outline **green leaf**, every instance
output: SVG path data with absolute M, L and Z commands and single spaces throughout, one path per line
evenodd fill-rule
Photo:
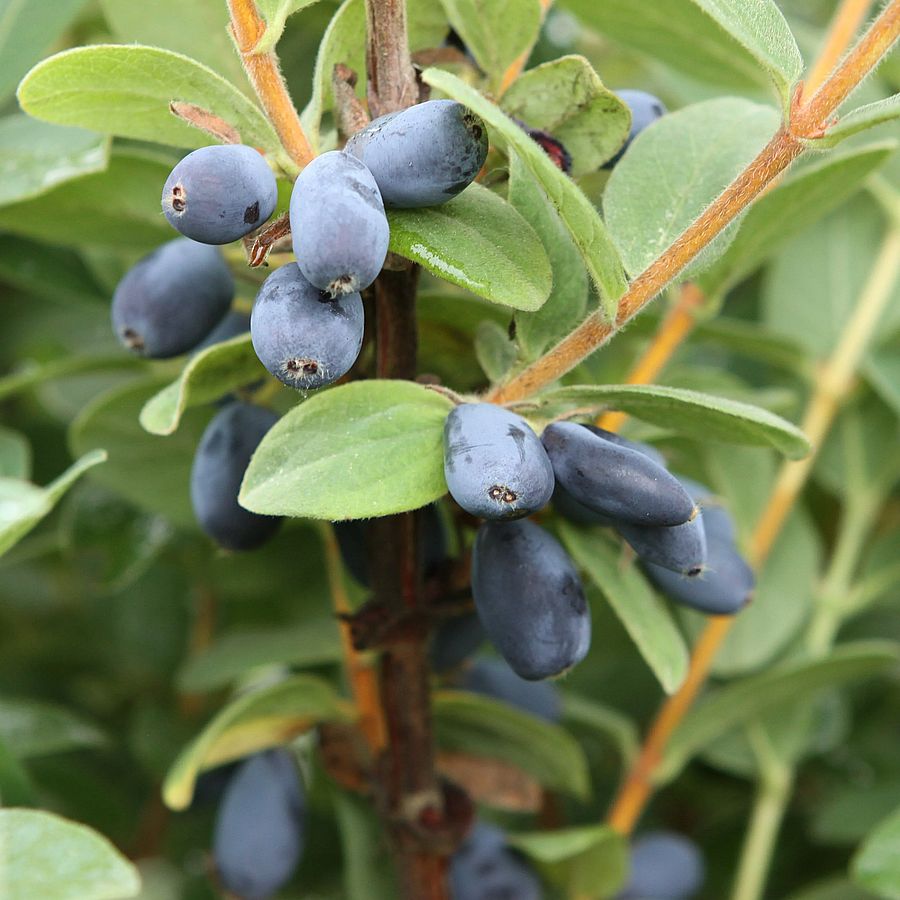
M 117 354 L 109 357 L 99 355 L 62 357 L 43 364 L 26 364 L 23 368 L 0 378 L 0 399 L 12 396 L 47 382 L 87 373 L 95 373 L 111 370 L 126 370 L 141 367 L 144 363 L 134 357 Z
M 7 697 L 0 698 L 0 742 L 14 750 L 18 759 L 26 759 L 45 756 L 80 748 L 101 746 L 105 741 L 104 735 L 94 726 L 85 721 L 68 709 L 28 698 Z
M 552 286 L 552 274 L 546 253 L 536 232 L 516 209 L 500 197 L 480 185 L 472 184 L 458 196 L 443 205 L 425 208 L 388 210 L 391 250 L 422 265 L 438 277 L 458 285 L 495 303 L 522 310 L 537 310 L 546 301 Z
M 213 142 L 207 134 L 186 124 L 170 112 L 169 103 L 174 100 L 192 103 L 214 114 L 238 129 L 244 143 L 263 149 L 266 153 L 277 153 L 280 144 L 274 130 L 258 107 L 222 77 L 207 67 L 181 54 L 146 46 L 93 45 L 71 49 L 55 55 L 35 66 L 22 82 L 18 91 L 19 104 L 30 115 L 59 125 L 74 125 L 109 134 L 188 148 L 200 147 Z
M 0 741 L 0 806 L 30 806 L 37 805 L 35 790 L 27 771 L 20 761 L 9 749 L 6 744 Z M 2 860 L 2 850 L 0 850 L 0 860 Z
M 819 881 L 810 887 L 791 894 L 787 900 L 878 900 L 876 895 L 858 888 L 848 880 L 841 877 L 835 877 Z
M 549 345 L 567 334 L 584 316 L 587 306 L 589 285 L 586 272 L 577 248 L 572 241 L 554 208 L 531 176 L 516 153 L 511 153 L 508 200 L 533 227 L 543 243 L 552 271 L 552 289 L 549 297 L 540 310 L 532 313 L 518 313 L 515 318 L 516 340 L 526 360 L 536 359 Z
M 516 345 L 509 339 L 508 330 L 503 328 L 500 324 L 492 321 L 487 320 L 480 323 L 476 330 L 474 345 L 474 349 L 479 365 L 492 383 L 500 382 L 506 373 L 516 361 Z
M 37 197 L 0 207 L 0 229 L 42 241 L 71 245 L 95 244 L 134 250 L 148 249 L 176 235 L 160 213 L 160 191 L 170 168 L 157 160 L 114 152 L 105 171 L 81 177 L 61 184 Z
M 811 142 L 816 149 L 831 147 L 856 134 L 900 117 L 900 92 L 884 99 L 859 107 L 841 118 L 837 124 L 827 129 L 824 137 L 818 138 Z
M 531 858 L 550 880 L 560 885 L 566 892 L 566 896 L 594 900 L 609 897 L 621 886 L 628 873 L 628 848 L 626 839 L 608 826 L 594 825 L 558 829 L 553 831 L 533 832 L 508 835 L 508 843 Z
M 743 220 L 734 240 L 719 260 L 698 281 L 708 294 L 724 294 L 771 256 L 782 249 L 786 240 L 828 214 L 861 188 L 865 179 L 888 159 L 897 146 L 891 142 L 881 142 L 830 155 L 794 172 L 761 197 L 751 208 Z
M 191 0 L 190 4 L 177 0 L 155 0 L 151 3 L 143 3 L 132 0 L 99 0 L 105 18 L 116 40 L 124 44 L 139 44 L 161 48 L 183 54 L 207 66 L 247 92 L 251 89 L 246 80 L 240 59 L 229 33 L 229 18 L 227 6 L 222 0 Z
M 104 170 L 108 162 L 109 140 L 100 135 L 79 129 L 53 126 L 38 122 L 19 113 L 0 119 L 0 205 L 6 205 L 41 195 L 59 184 L 87 174 Z
M 453 405 L 445 396 L 408 381 L 368 380 L 332 388 L 295 407 L 268 432 L 254 454 L 244 478 L 239 500 L 244 507 L 258 513 L 337 520 L 383 516 L 424 506 L 445 494 L 442 442 L 444 422 Z
M 560 535 L 567 550 L 605 596 L 666 693 L 671 694 L 681 685 L 687 672 L 688 652 L 683 638 L 665 604 L 658 598 L 635 566 L 622 567 L 619 548 L 612 544 L 595 529 L 581 529 L 561 520 L 559 524 Z
M 790 102 L 792 88 L 803 70 L 803 60 L 796 42 L 783 15 L 773 0 L 691 0 L 753 56 L 771 77 L 781 97 L 783 107 L 787 110 Z
M 502 760 L 519 768 L 531 775 L 543 785 L 585 799 L 589 792 L 589 776 L 586 759 L 580 745 L 564 730 L 494 699 L 462 691 L 442 690 L 433 694 L 433 704 L 436 743 L 443 750 L 463 752 L 475 756 Z
M 491 88 L 495 90 L 499 89 L 506 69 L 523 53 L 531 47 L 537 38 L 542 19 L 541 4 L 536 0 L 441 0 L 448 20 L 453 28 L 460 36 L 482 70 L 488 75 Z
M 697 704 L 685 717 L 671 739 L 663 759 L 661 778 L 669 779 L 674 776 L 694 754 L 730 730 L 781 704 L 809 699 L 826 688 L 883 673 L 900 663 L 900 650 L 895 643 L 872 640 L 845 644 L 836 648 L 824 659 L 795 661 L 777 666 L 714 691 Z
M 259 378 L 264 373 L 250 341 L 250 335 L 245 334 L 211 346 L 191 357 L 178 379 L 153 396 L 140 411 L 140 423 L 145 430 L 156 435 L 170 435 L 177 429 L 184 411 L 188 408 L 211 402 Z
M 806 437 L 798 428 L 780 417 L 760 408 L 729 399 L 714 397 L 694 391 L 655 385 L 585 385 L 559 388 L 543 394 L 541 399 L 550 403 L 566 403 L 576 407 L 594 406 L 620 410 L 642 420 L 696 439 L 773 447 L 791 459 L 801 458 L 809 452 L 810 446 Z
M 808 375 L 809 360 L 805 356 L 802 348 L 797 342 L 776 333 L 764 325 L 746 320 L 720 315 L 697 324 L 692 336 L 692 340 L 708 342 L 724 348 L 730 352 L 801 375 Z
M 31 3 L 26 0 L 0 0 L 0 105 L 4 105 L 7 98 L 27 71 L 68 28 L 86 3 L 86 0 L 56 0 L 52 3 Z
M 896 900 L 900 897 L 900 854 L 897 849 L 900 844 L 900 807 L 875 828 L 863 843 L 852 860 L 851 870 L 854 881 L 862 887 L 874 891 L 881 897 Z
M 27 482 L 6 478 L 0 478 L 0 555 L 4 554 L 50 513 L 58 501 L 78 478 L 88 470 L 106 460 L 107 454 L 102 450 L 91 450 L 43 489 Z
M 220 636 L 206 649 L 190 658 L 177 675 L 177 682 L 182 691 L 194 693 L 224 688 L 256 667 L 288 665 L 298 668 L 310 667 L 339 662 L 342 657 L 340 638 L 337 625 L 333 618 L 318 618 L 295 627 L 281 627 L 270 629 L 235 629 Z
M 728 88 L 745 89 L 770 83 L 769 79 L 752 54 L 733 36 L 723 29 L 691 0 L 658 0 L 642 3 L 638 15 L 634 0 L 563 0 L 562 6 L 576 13 L 584 23 L 617 43 L 640 52 L 655 63 L 661 63 L 698 80 L 714 85 L 717 92 Z
M 31 451 L 30 446 L 26 438 L 18 432 L 0 425 L 0 478 L 9 479 L 29 479 L 31 471 Z
M 538 182 L 557 211 L 575 243 L 596 286 L 607 315 L 613 317 L 617 300 L 624 293 L 627 286 L 618 253 L 598 212 L 574 182 L 557 167 L 537 144 L 498 107 L 461 80 L 450 73 L 431 67 L 423 73 L 422 78 L 428 84 L 467 106 L 480 116 L 515 152 Z
M 146 401 L 166 383 L 156 377 L 129 383 L 102 394 L 84 408 L 70 426 L 69 443 L 74 452 L 83 452 L 88 448 L 99 445 L 104 446 L 110 455 L 107 464 L 97 471 L 96 480 L 140 507 L 166 516 L 179 525 L 195 526 L 195 517 L 189 501 L 190 471 L 196 447 L 212 411 L 206 408 L 188 411 L 177 433 L 163 441 L 146 433 L 140 426 L 138 416 Z
M 266 30 L 256 47 L 256 52 L 266 52 L 272 50 L 278 42 L 284 30 L 287 18 L 291 15 L 319 1 L 317 0 L 258 0 L 257 5 L 266 22 Z
M 109 295 L 99 285 L 78 254 L 68 249 L 42 244 L 5 234 L 0 237 L 0 277 L 5 282 L 29 294 L 46 300 L 76 303 L 95 302 L 106 303 Z
M 172 810 L 182 810 L 190 805 L 197 775 L 204 770 L 273 746 L 279 746 L 324 721 L 351 721 L 351 706 L 338 695 L 328 682 L 309 675 L 295 675 L 282 682 L 239 697 L 219 712 L 181 753 L 168 772 L 163 787 L 163 799 Z
M 365 45 L 366 21 L 363 0 L 345 0 L 333 16 L 322 38 L 316 60 L 313 78 L 312 96 L 301 116 L 302 125 L 314 150 L 320 152 L 322 115 L 333 107 L 332 78 L 334 66 L 339 63 L 345 64 L 358 74 L 357 94 L 362 96 L 365 91 Z
M 638 731 L 636 726 L 632 720 L 617 710 L 567 690 L 562 693 L 563 709 L 563 722 L 576 724 L 588 729 L 605 734 L 616 746 L 621 756 L 623 764 L 628 764 L 636 757 L 639 747 Z
M 628 108 L 615 94 L 605 87 L 588 60 L 581 56 L 569 55 L 542 64 L 524 72 L 503 95 L 501 105 L 504 111 L 532 127 L 546 131 L 562 142 L 572 159 L 572 176 L 576 177 L 596 170 L 622 147 L 630 130 L 630 113 Z
M 869 351 L 868 357 L 863 366 L 863 370 L 869 382 L 885 403 L 889 404 L 894 411 L 896 415 L 900 416 L 900 333 L 896 333 L 885 342 L 877 345 Z
M 11 900 L 33 898 L 44 900 L 114 900 L 136 896 L 140 890 L 140 879 L 136 868 L 104 837 L 87 827 L 44 811 L 23 809 L 0 809 L 0 865 L 3 877 L 3 894 Z
M 695 104 L 663 117 L 639 135 L 614 169 L 604 193 L 603 206 L 606 222 L 628 273 L 635 277 L 663 253 L 752 160 L 777 129 L 780 120 L 774 109 L 737 98 L 720 98 Z M 725 249 L 736 233 L 737 223 L 732 223 L 700 255 L 689 267 L 685 278 L 707 266 Z M 672 271 L 669 279 L 674 279 L 678 272 Z

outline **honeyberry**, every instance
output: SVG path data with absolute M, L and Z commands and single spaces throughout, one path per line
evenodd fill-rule
M 303 170 L 295 182 L 290 203 L 290 219 L 294 252 L 303 276 L 316 287 L 335 297 L 364 289 L 374 281 L 383 266 L 389 243 L 389 229 L 380 192 L 374 178 L 366 166 L 353 156 L 341 151 L 329 151 L 316 158 Z
M 228 267 L 217 248 L 200 244 L 186 238 L 178 238 L 163 244 L 135 264 L 120 281 L 113 295 L 111 314 L 114 331 L 123 345 L 138 355 L 153 358 L 173 357 L 194 349 L 216 326 L 228 312 L 234 293 L 234 282 Z
M 615 900 L 690 900 L 702 887 L 705 877 L 705 868 L 701 852 L 691 840 L 671 832 L 659 831 L 647 833 L 635 839 L 630 851 L 630 870 L 628 883 Z
M 541 900 L 542 894 L 540 884 L 536 876 L 520 858 L 506 847 L 504 833 L 494 826 L 478 822 L 463 844 L 451 859 L 449 869 L 449 881 L 453 900 Z
M 268 371 L 288 386 L 300 390 L 316 389 L 336 381 L 350 369 L 358 356 L 362 345 L 364 326 L 363 306 L 359 293 L 347 294 L 335 299 L 310 283 L 302 274 L 297 264 L 291 263 L 281 267 L 266 279 L 259 291 L 252 311 L 250 328 L 254 351 Z
M 501 700 L 523 711 L 552 723 L 559 722 L 562 712 L 562 703 L 559 691 L 555 684 L 545 681 L 538 682 L 525 680 L 515 673 L 508 664 L 501 660 L 481 658 L 474 661 L 463 673 L 460 679 L 460 686 L 469 691 Z
M 542 440 L 551 461 L 556 479 L 578 502 L 620 523 L 673 526 L 689 521 L 696 513 L 694 502 L 677 480 L 664 468 L 643 453 L 606 439 L 574 423 L 561 422 L 552 424 L 545 429 Z
M 621 523 L 617 527 L 618 532 L 630 545 L 642 560 L 688 576 L 700 575 L 707 560 L 707 549 L 704 524 L 705 512 L 701 511 L 694 519 L 677 526 L 646 526 Z
M 264 751 L 248 758 L 233 775 L 227 787 L 216 818 L 213 851 L 217 871 L 224 887 L 245 900 L 263 900 L 275 894 L 291 877 L 302 855 L 305 837 L 305 797 L 298 773 L 290 754 L 284 749 Z
M 196 241 L 208 244 L 227 244 L 242 237 L 260 226 L 273 214 L 277 201 L 277 186 L 275 177 L 262 155 L 251 147 L 240 145 L 217 145 L 200 148 L 187 155 L 173 169 L 165 183 L 162 195 L 162 208 L 170 224 L 184 235 Z
M 552 467 L 540 440 L 523 418 L 494 404 L 460 404 L 447 417 L 444 432 L 444 471 L 449 491 L 458 504 L 471 514 L 489 519 L 510 519 L 525 516 L 546 505 L 553 493 L 554 480 Z
M 556 539 L 537 525 L 526 520 L 507 522 L 484 522 L 478 530 L 472 556 L 472 591 L 477 611 L 489 639 L 517 675 L 528 680 L 537 680 L 562 674 L 584 658 L 590 646 L 590 611 L 574 564 Z
M 373 175 L 386 206 L 404 208 L 434 206 L 452 199 L 473 181 L 484 163 L 488 148 L 487 130 L 482 120 L 469 109 L 454 100 L 432 100 L 377 118 L 347 141 L 345 150 L 363 162 Z
M 631 113 L 631 128 L 625 142 L 616 155 L 604 164 L 603 169 L 610 169 L 619 161 L 634 140 L 641 132 L 667 112 L 666 107 L 659 98 L 647 92 L 633 89 L 623 89 L 616 92 L 618 97 L 627 105 Z
M 485 639 L 485 632 L 476 612 L 469 612 L 447 620 L 436 628 L 432 638 L 429 654 L 431 665 L 434 671 L 440 674 L 456 669 L 481 646 Z
M 230 310 L 214 329 L 193 349 L 197 352 L 247 333 L 250 326 L 250 314 L 237 310 Z
M 253 513 L 240 506 L 237 499 L 243 477 L 252 455 L 266 433 L 279 418 L 276 414 L 259 406 L 234 400 L 220 410 L 205 429 L 194 458 L 191 474 L 190 491 L 194 512 L 203 530 L 220 545 L 229 550 L 251 550 L 265 543 L 278 529 L 282 519 Z
M 662 453 L 652 446 L 648 444 L 631 440 L 615 432 L 609 431 L 593 424 L 585 424 L 581 426 L 593 434 L 613 443 L 639 452 L 663 468 L 666 468 L 666 460 Z M 687 486 L 683 485 L 687 491 L 691 493 Z

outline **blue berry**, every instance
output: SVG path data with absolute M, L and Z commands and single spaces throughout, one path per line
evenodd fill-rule
M 170 224 L 185 236 L 204 244 L 227 244 L 242 237 L 260 226 L 272 215 L 277 203 L 277 185 L 274 175 L 263 157 L 251 147 L 240 145 L 217 145 L 200 148 L 187 155 L 174 168 L 166 181 L 162 196 L 162 208 Z
M 357 292 L 369 286 L 378 275 L 385 261 L 389 242 L 389 228 L 378 186 L 366 166 L 354 157 L 341 151 L 330 151 L 319 156 L 302 171 L 295 183 L 290 203 L 290 219 L 294 251 L 303 276 L 316 287 L 334 296 Z
M 433 100 L 378 118 L 348 140 L 345 150 L 363 162 L 373 175 L 386 206 L 404 208 L 434 206 L 452 199 L 474 180 L 485 161 L 488 147 L 488 135 L 483 121 L 463 105 L 453 100 Z
M 494 826 L 478 823 L 460 848 L 451 859 L 449 869 L 449 881 L 453 900 L 541 900 L 542 892 L 538 878 L 519 857 L 506 847 L 503 832 Z
M 621 523 L 617 527 L 618 532 L 630 545 L 642 560 L 688 576 L 700 575 L 707 561 L 707 548 L 704 524 L 705 510 L 699 514 L 692 520 L 678 526 L 644 526 Z
M 203 530 L 219 544 L 229 550 L 249 550 L 264 544 L 278 529 L 282 519 L 253 513 L 240 506 L 237 499 L 241 483 L 252 454 L 266 433 L 279 418 L 276 414 L 259 406 L 235 401 L 222 408 L 205 429 L 193 461 L 190 488 L 194 512 Z
M 558 723 L 562 714 L 562 702 L 559 691 L 555 684 L 545 681 L 529 681 L 519 677 L 503 660 L 482 658 L 474 661 L 463 673 L 460 679 L 460 686 L 469 691 L 501 700 L 523 711 L 552 723 Z
M 296 263 L 283 266 L 268 277 L 259 290 L 251 315 L 251 336 L 255 352 L 267 370 L 288 386 L 300 390 L 316 389 L 336 381 L 350 369 L 358 356 L 362 345 L 364 322 L 363 306 L 359 293 L 348 294 L 334 300 L 310 283 L 302 274 Z
M 511 519 L 525 516 L 543 507 L 552 497 L 554 482 L 552 467 L 541 442 L 523 418 L 500 407 L 490 404 L 463 404 L 456 407 L 447 418 L 444 431 L 444 471 L 449 491 L 458 504 L 471 514 L 488 519 Z
M 111 314 L 114 331 L 125 347 L 142 356 L 153 358 L 173 357 L 192 350 L 212 331 L 228 312 L 234 293 L 234 282 L 227 265 L 217 249 L 180 237 L 162 245 L 143 258 L 130 269 L 116 287 L 113 298 Z
M 471 612 L 446 620 L 435 630 L 430 647 L 429 656 L 432 668 L 436 673 L 441 674 L 457 668 L 481 646 L 485 639 L 485 632 L 476 612 Z
M 245 900 L 263 900 L 274 895 L 291 877 L 302 855 L 305 838 L 305 797 L 298 773 L 290 754 L 283 750 L 268 750 L 249 757 L 231 777 L 216 819 L 213 852 L 217 871 L 224 887 Z
M 250 314 L 242 311 L 230 310 L 220 322 L 206 337 L 203 341 L 194 348 L 197 352 L 247 333 L 250 326 Z
M 617 92 L 617 96 L 627 105 L 631 113 L 631 126 L 629 134 L 625 142 L 616 155 L 604 164 L 603 169 L 611 169 L 621 158 L 634 140 L 641 132 L 667 112 L 665 105 L 656 96 L 643 91 L 631 89 L 624 89 Z
M 643 453 L 606 439 L 574 423 L 560 422 L 546 427 L 543 436 L 543 443 L 550 458 L 557 481 L 580 503 L 620 523 L 673 526 L 689 521 L 696 513 L 694 502 L 677 480 L 664 468 Z
M 631 847 L 629 879 L 626 886 L 615 900 L 690 900 L 702 887 L 705 877 L 705 867 L 701 853 L 695 844 L 683 836 L 670 832 L 659 831 L 647 833 L 635 839 Z
M 477 611 L 489 639 L 517 675 L 528 680 L 537 680 L 562 674 L 584 658 L 590 646 L 590 612 L 575 565 L 554 537 L 532 522 L 521 520 L 509 522 L 486 522 L 479 528 L 472 555 L 472 591 Z

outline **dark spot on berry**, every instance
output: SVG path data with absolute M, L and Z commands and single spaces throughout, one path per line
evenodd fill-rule
M 184 189 L 181 185 L 175 185 L 172 189 L 171 193 L 172 197 L 171 204 L 172 208 L 177 212 L 183 212 L 186 208 L 186 201 Z
M 125 344 L 131 349 L 137 351 L 142 351 L 144 348 L 144 342 L 142 337 L 137 332 L 130 328 L 125 328 L 122 332 L 122 338 Z
M 489 497 L 493 500 L 500 501 L 506 503 L 513 503 L 517 498 L 517 494 L 506 487 L 502 485 L 493 485 L 488 490 Z
M 246 208 L 244 213 L 243 220 L 245 224 L 255 224 L 260 219 L 260 208 L 259 201 L 257 201 Z
M 294 358 L 289 360 L 284 364 L 287 371 L 296 375 L 303 375 L 307 376 L 316 375 L 319 370 L 319 363 L 315 360 L 300 358 Z

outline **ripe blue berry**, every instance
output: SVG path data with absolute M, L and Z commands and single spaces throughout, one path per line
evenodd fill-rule
M 461 687 L 469 691 L 501 700 L 523 711 L 552 723 L 558 723 L 562 714 L 562 701 L 558 689 L 555 684 L 545 681 L 536 682 L 526 680 L 520 677 L 502 660 L 481 658 L 474 661 L 463 673 L 460 680 Z
M 354 157 L 341 151 L 330 151 L 319 156 L 305 168 L 295 182 L 290 203 L 290 219 L 294 251 L 301 271 L 310 283 L 334 297 L 363 290 L 373 282 L 383 266 L 389 243 L 389 228 L 378 186 L 366 166 Z
M 482 120 L 463 105 L 453 100 L 432 100 L 376 119 L 348 140 L 345 150 L 363 162 L 373 175 L 386 206 L 402 208 L 433 206 L 449 201 L 473 181 L 484 163 L 488 147 L 487 131 Z
M 678 525 L 690 520 L 696 513 L 694 502 L 677 480 L 665 469 L 643 453 L 606 439 L 574 423 L 560 422 L 546 427 L 542 440 L 551 461 L 556 479 L 578 502 L 618 522 L 643 525 Z
M 434 632 L 429 652 L 431 666 L 436 673 L 441 674 L 457 668 L 481 646 L 485 639 L 485 632 L 476 612 L 469 612 L 443 622 Z
M 281 519 L 252 513 L 240 506 L 237 499 L 243 476 L 253 453 L 266 433 L 279 418 L 276 414 L 259 406 L 235 401 L 222 408 L 205 429 L 194 458 L 191 474 L 191 498 L 195 514 L 203 530 L 219 544 L 229 550 L 249 550 L 264 544 L 278 529 Z
M 217 145 L 200 148 L 187 155 L 174 168 L 166 181 L 162 195 L 162 208 L 170 224 L 184 235 L 196 241 L 207 244 L 227 244 L 242 237 L 260 226 L 273 214 L 277 201 L 277 185 L 274 175 L 263 157 L 251 147 L 240 145 Z
M 111 314 L 113 327 L 119 340 L 136 354 L 151 358 L 167 358 L 179 355 L 195 348 L 216 326 L 228 312 L 234 293 L 234 282 L 227 265 L 217 249 L 179 237 L 159 247 L 143 258 L 130 269 L 116 287 L 113 297 Z
M 652 446 L 648 444 L 631 440 L 618 434 L 591 424 L 583 424 L 582 427 L 595 435 L 615 444 L 637 451 L 646 456 L 661 467 L 666 468 L 666 460 L 662 453 Z
M 700 575 L 707 561 L 707 549 L 704 524 L 705 510 L 699 514 L 692 520 L 678 526 L 644 526 L 621 523 L 617 527 L 619 534 L 625 539 L 644 562 L 653 563 L 675 572 L 692 577 Z
M 463 404 L 456 407 L 447 418 L 444 431 L 444 471 L 449 491 L 458 504 L 471 514 L 489 519 L 512 519 L 525 516 L 543 507 L 552 497 L 554 483 L 552 467 L 541 442 L 523 418 L 500 407 L 490 404 Z
M 214 329 L 193 349 L 197 352 L 247 333 L 250 326 L 250 315 L 244 311 L 230 310 Z
M 213 852 L 217 871 L 224 887 L 245 900 L 263 900 L 275 894 L 291 877 L 302 855 L 305 838 L 305 797 L 298 773 L 290 754 L 283 750 L 269 750 L 247 758 L 231 778 L 216 818 Z
M 660 831 L 647 833 L 634 840 L 630 855 L 630 875 L 626 886 L 615 900 L 690 900 L 702 887 L 705 877 L 705 868 L 702 856 L 696 845 L 687 838 L 671 832 Z
M 486 522 L 479 528 L 472 555 L 472 591 L 477 611 L 489 639 L 513 670 L 523 679 L 537 680 L 562 674 L 584 658 L 590 646 L 590 611 L 574 564 L 554 537 L 532 522 L 522 520 L 510 522 Z
M 636 137 L 646 128 L 666 113 L 667 109 L 660 99 L 644 91 L 629 89 L 624 89 L 617 92 L 617 96 L 630 108 L 632 118 L 630 132 L 625 142 L 616 155 L 604 164 L 603 169 L 610 169 L 619 161 Z
M 266 279 L 259 291 L 251 315 L 251 336 L 255 352 L 267 370 L 288 386 L 300 390 L 311 390 L 334 382 L 347 372 L 358 357 L 362 344 L 364 325 L 363 305 L 358 293 L 349 294 L 333 300 L 304 277 L 296 264 L 292 263 L 281 267 Z
M 541 900 L 542 894 L 540 884 L 536 876 L 518 856 L 506 847 L 503 832 L 494 826 L 478 822 L 460 849 L 451 858 L 449 872 L 452 900 Z

